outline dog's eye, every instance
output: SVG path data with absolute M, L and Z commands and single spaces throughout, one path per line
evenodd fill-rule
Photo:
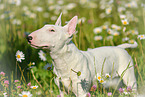
M 55 30 L 54 29 L 50 29 L 50 32 L 55 32 Z

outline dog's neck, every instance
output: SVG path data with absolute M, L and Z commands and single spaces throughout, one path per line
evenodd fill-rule
M 66 73 L 71 71 L 71 69 L 72 69 L 76 66 L 76 62 L 79 60 L 81 60 L 82 53 L 80 51 L 75 45 L 73 42 L 69 42 L 71 43 L 66 44 L 60 49 L 56 50 L 58 51 L 54 50 L 52 50 L 51 49 L 50 54 L 53 60 L 53 64 L 55 68 L 57 71 L 58 72 L 65 75 L 64 71 L 65 72 L 66 70 Z

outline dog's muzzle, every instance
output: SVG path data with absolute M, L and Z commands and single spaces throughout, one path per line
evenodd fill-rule
M 26 38 L 29 43 L 31 43 L 31 41 L 29 41 L 33 39 L 32 36 L 27 36 L 27 38 Z

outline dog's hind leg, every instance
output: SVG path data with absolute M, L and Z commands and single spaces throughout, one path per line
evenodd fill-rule
M 123 69 L 118 72 L 121 77 L 121 74 L 122 74 L 122 76 L 123 81 L 126 86 L 131 86 L 133 91 L 137 93 L 137 86 L 135 74 L 134 71 L 133 63 L 132 59 L 129 63 L 129 61 L 125 63 L 128 63 L 130 68 L 123 68 L 125 67 L 120 68 Z M 122 73 L 123 73 L 124 70 L 124 73 L 123 75 Z M 130 67 L 130 66 L 131 66 L 132 67 Z

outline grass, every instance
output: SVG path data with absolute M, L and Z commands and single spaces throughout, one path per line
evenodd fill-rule
M 62 20 L 62 25 L 65 25 L 65 22 L 71 19 L 73 16 L 78 15 L 79 19 L 82 18 L 82 22 L 79 22 L 76 30 L 79 32 L 73 36 L 73 41 L 77 47 L 81 50 L 86 50 L 89 48 L 94 48 L 104 46 L 114 46 L 118 45 L 122 43 L 132 43 L 133 41 L 137 41 L 139 47 L 132 49 L 126 49 L 132 57 L 134 61 L 135 66 L 135 74 L 137 79 L 138 89 L 139 93 L 144 93 L 145 73 L 145 53 L 144 55 L 145 49 L 145 39 L 139 40 L 138 35 L 145 34 L 145 4 L 144 0 L 141 0 L 135 3 L 137 5 L 129 5 L 131 0 L 125 1 L 114 0 L 112 3 L 107 0 L 80 0 L 76 1 L 72 0 L 66 1 L 68 0 L 45 0 L 41 1 L 35 0 L 29 1 L 31 0 L 21 0 L 20 6 L 18 0 L 0 0 L 0 34 L 1 32 L 0 39 L 0 72 L 2 71 L 7 74 L 4 76 L 0 75 L 0 95 L 1 97 L 5 91 L 8 95 L 12 97 L 16 97 L 24 91 L 30 91 L 34 97 L 38 96 L 56 97 L 59 93 L 58 89 L 53 80 L 55 76 L 52 69 L 50 70 L 45 70 L 44 67 L 47 63 L 51 64 L 52 59 L 51 59 L 48 50 L 43 50 L 46 54 L 47 61 L 43 62 L 39 57 L 38 53 L 39 49 L 37 50 L 33 48 L 28 44 L 26 40 L 26 36 L 30 33 L 42 27 L 46 24 L 54 24 L 57 18 L 61 12 L 63 13 Z M 99 97 L 106 96 L 108 92 L 112 92 L 113 96 L 119 95 L 119 91 L 111 88 L 107 89 L 103 88 L 102 84 L 97 83 L 101 86 L 94 91 L 90 91 L 91 95 L 95 95 Z M 92 31 L 97 27 L 101 27 L 106 24 L 114 32 L 110 34 L 108 30 L 104 29 L 100 33 L 96 34 Z M 25 59 L 21 62 L 16 61 L 15 55 L 18 50 L 22 51 L 25 55 Z M 129 23 L 128 25 L 123 25 L 120 18 L 121 13 L 122 14 L 126 15 L 127 19 L 128 19 Z M 34 90 L 27 85 L 30 81 L 32 86 L 38 84 L 38 88 Z M 99 40 L 94 40 L 94 36 L 100 36 L 103 38 Z M 112 7 L 111 13 L 107 14 L 106 9 Z M 9 85 L 5 87 L 4 80 L 9 80 Z M 112 28 L 113 23 L 121 30 L 113 30 L 117 28 Z M 125 10 L 121 12 L 117 11 L 123 7 Z M 30 69 L 32 62 L 35 62 L 35 65 Z M 77 4 L 75 5 L 77 6 L 67 5 L 71 3 Z M 128 37 L 128 40 L 124 41 L 121 40 Z M 18 79 L 20 81 L 17 83 L 13 82 Z M 108 40 L 108 36 L 114 37 Z M 127 30 L 123 31 L 123 29 L 125 26 Z M 84 23 L 82 17 L 86 17 L 85 18 Z M 21 88 L 17 88 L 17 86 L 21 86 Z M 137 0 L 132 0 L 134 3 Z M 115 32 L 120 34 L 114 34 Z M 69 95 L 65 97 L 70 97 Z

